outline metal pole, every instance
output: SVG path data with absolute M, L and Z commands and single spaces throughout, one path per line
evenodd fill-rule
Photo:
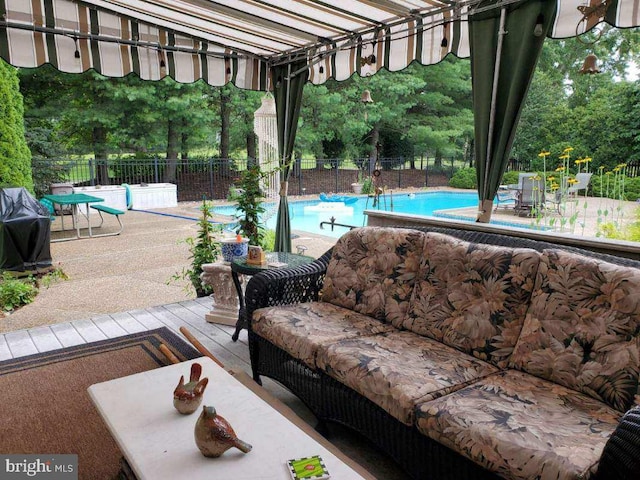
M 481 201 L 486 200 L 486 196 L 491 162 L 491 156 L 493 152 L 493 134 L 495 127 L 496 104 L 498 84 L 500 73 L 502 45 L 504 36 L 507 32 L 504 30 L 506 18 L 506 8 L 502 7 L 501 11 L 498 35 L 498 41 L 496 51 L 496 60 L 494 70 L 491 104 L 488 132 L 487 145 L 487 155 L 485 164 L 484 181 L 482 196 Z
M 208 160 L 209 173 L 210 187 L 210 198 L 213 200 L 215 198 L 214 193 L 215 195 L 214 188 L 214 184 L 213 163 L 213 159 L 210 157 Z
M 95 186 L 96 183 L 95 176 L 94 160 L 93 159 L 89 159 L 89 166 L 90 184 L 91 186 Z

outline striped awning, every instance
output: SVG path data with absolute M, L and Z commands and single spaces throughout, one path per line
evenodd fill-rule
M 34 67 L 49 63 L 63 72 L 78 73 L 91 69 L 109 77 L 119 77 L 134 73 L 143 79 L 158 80 L 168 75 L 180 82 L 189 83 L 201 79 L 212 85 L 219 86 L 231 82 L 241 88 L 263 90 L 268 88 L 268 71 L 273 66 L 305 58 L 310 71 L 309 80 L 318 85 L 330 78 L 344 80 L 356 73 L 366 77 L 383 68 L 397 72 L 416 60 L 425 65 L 439 62 L 450 53 L 460 57 L 469 57 L 468 23 L 470 15 L 516 2 L 512 0 L 501 0 L 489 3 L 476 0 L 322 0 L 13 0 L 0 0 L 0 56 L 16 67 Z M 603 21 L 618 27 L 640 26 L 640 0 L 558 0 L 551 38 L 565 38 L 581 34 Z M 585 13 L 592 10 L 594 14 L 585 20 Z

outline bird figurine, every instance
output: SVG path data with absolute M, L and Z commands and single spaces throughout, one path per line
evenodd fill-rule
M 199 417 L 196 423 L 194 433 L 195 441 L 202 454 L 206 457 L 219 457 L 227 450 L 234 447 L 245 453 L 250 452 L 253 446 L 239 439 L 231 426 L 226 419 L 217 414 L 214 406 L 203 406 L 202 412 Z
M 191 414 L 197 410 L 201 403 L 203 394 L 208 382 L 208 378 L 199 379 L 202 373 L 202 366 L 198 363 L 191 364 L 190 379 L 188 383 L 184 384 L 184 375 L 180 377 L 180 381 L 174 391 L 174 407 L 182 414 Z

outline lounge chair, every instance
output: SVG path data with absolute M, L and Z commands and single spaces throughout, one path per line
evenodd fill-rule
M 581 189 L 585 191 L 588 187 L 592 173 L 582 172 L 575 175 L 576 182 L 556 191 L 553 197 L 550 201 L 554 204 L 554 209 L 556 209 L 560 215 L 564 215 L 563 209 L 567 201 L 576 199 Z
M 497 191 L 496 196 L 494 199 L 495 208 L 494 209 L 496 212 L 499 207 L 509 208 L 513 208 L 516 202 L 517 196 L 516 190 L 502 188 Z
M 529 178 L 523 179 L 522 188 L 517 191 L 517 196 L 514 209 L 517 215 L 524 213 L 531 215 L 534 208 L 539 208 L 545 204 L 544 180 L 540 178 L 535 179 L 535 175 Z
M 576 174 L 575 179 L 578 181 L 567 188 L 567 194 L 570 196 L 576 196 L 580 190 L 584 190 L 588 188 L 592 174 L 592 173 L 583 172 Z

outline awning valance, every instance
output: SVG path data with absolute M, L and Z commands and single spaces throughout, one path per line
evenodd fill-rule
M 106 76 L 119 77 L 134 73 L 147 80 L 158 80 L 168 75 L 180 82 L 189 83 L 200 79 L 217 86 L 232 82 L 240 88 L 263 90 L 268 89 L 270 67 L 305 58 L 310 81 L 318 85 L 330 78 L 344 80 L 356 73 L 366 77 L 383 68 L 393 71 L 402 70 L 414 61 L 425 65 L 439 62 L 450 53 L 460 57 L 469 57 L 468 15 L 517 2 L 509 0 L 488 3 L 477 0 L 459 1 L 386 0 L 377 2 L 358 0 L 317 1 L 311 0 L 269 1 L 239 0 L 203 1 L 195 0 L 0 0 L 0 56 L 16 67 L 34 67 L 49 63 L 63 72 L 77 73 L 92 69 Z M 564 38 L 583 33 L 601 21 L 620 27 L 640 26 L 640 0 L 609 0 L 610 6 L 601 16 L 595 15 L 590 21 L 581 21 L 584 9 L 599 4 L 600 0 L 558 0 L 556 15 L 549 37 Z

